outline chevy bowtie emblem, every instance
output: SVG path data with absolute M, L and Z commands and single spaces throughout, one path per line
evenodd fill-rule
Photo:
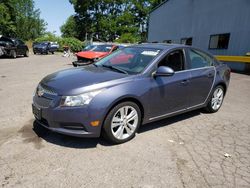
M 45 91 L 44 92 L 43 88 L 39 87 L 37 93 L 38 96 L 41 97 L 44 95 Z

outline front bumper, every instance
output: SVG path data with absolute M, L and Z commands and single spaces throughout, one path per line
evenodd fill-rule
M 35 53 L 46 53 L 47 51 L 47 49 L 45 48 L 34 48 L 33 51 Z
M 59 106 L 61 98 L 60 96 L 56 96 L 49 98 L 44 96 L 40 97 L 36 95 L 33 98 L 33 102 L 32 106 L 34 115 L 37 123 L 47 129 L 61 134 L 73 136 L 78 137 L 100 137 L 101 127 L 101 120 L 98 126 L 91 126 L 91 122 L 101 119 L 101 116 L 93 115 L 97 113 L 92 112 L 91 114 L 88 107 L 61 107 Z M 36 109 L 36 112 L 33 110 Z M 38 114 L 39 111 L 39 116 Z

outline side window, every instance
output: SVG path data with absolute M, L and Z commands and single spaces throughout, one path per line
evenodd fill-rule
M 190 68 L 193 69 L 197 68 L 208 67 L 213 65 L 213 62 L 214 60 L 206 54 L 197 50 L 192 50 L 194 49 L 190 50 L 189 49 L 190 64 Z
M 176 71 L 180 71 L 184 69 L 184 55 L 182 50 L 176 50 L 171 52 L 158 64 L 158 68 L 160 66 L 167 66 L 171 68 L 176 72 Z

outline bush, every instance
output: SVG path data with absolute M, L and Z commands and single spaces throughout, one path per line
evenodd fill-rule
M 83 46 L 83 42 L 75 38 L 72 37 L 68 38 L 61 38 L 58 43 L 59 43 L 60 49 L 61 52 L 63 50 L 63 46 L 69 46 L 71 51 L 76 52 L 78 52 L 82 50 Z
M 116 42 L 121 43 L 135 43 L 139 41 L 139 37 L 131 33 L 125 33 L 121 35 L 116 41 Z
M 43 42 L 47 41 L 54 42 L 59 42 L 60 38 L 61 37 L 57 37 L 53 34 L 49 34 L 51 33 L 47 34 L 41 37 L 35 39 L 35 42 Z

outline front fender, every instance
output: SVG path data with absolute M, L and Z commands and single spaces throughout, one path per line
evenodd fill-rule
M 91 102 L 89 106 L 90 112 L 94 111 L 98 114 L 94 114 L 94 116 L 98 115 L 99 120 L 103 123 L 104 120 L 109 111 L 113 108 L 113 106 L 121 101 L 134 99 L 135 100 L 139 102 L 143 109 L 144 114 L 144 118 L 143 120 L 149 116 L 149 93 L 150 85 L 145 83 L 147 81 L 144 79 L 138 79 L 128 82 L 117 85 L 111 87 L 106 89 L 96 96 Z

